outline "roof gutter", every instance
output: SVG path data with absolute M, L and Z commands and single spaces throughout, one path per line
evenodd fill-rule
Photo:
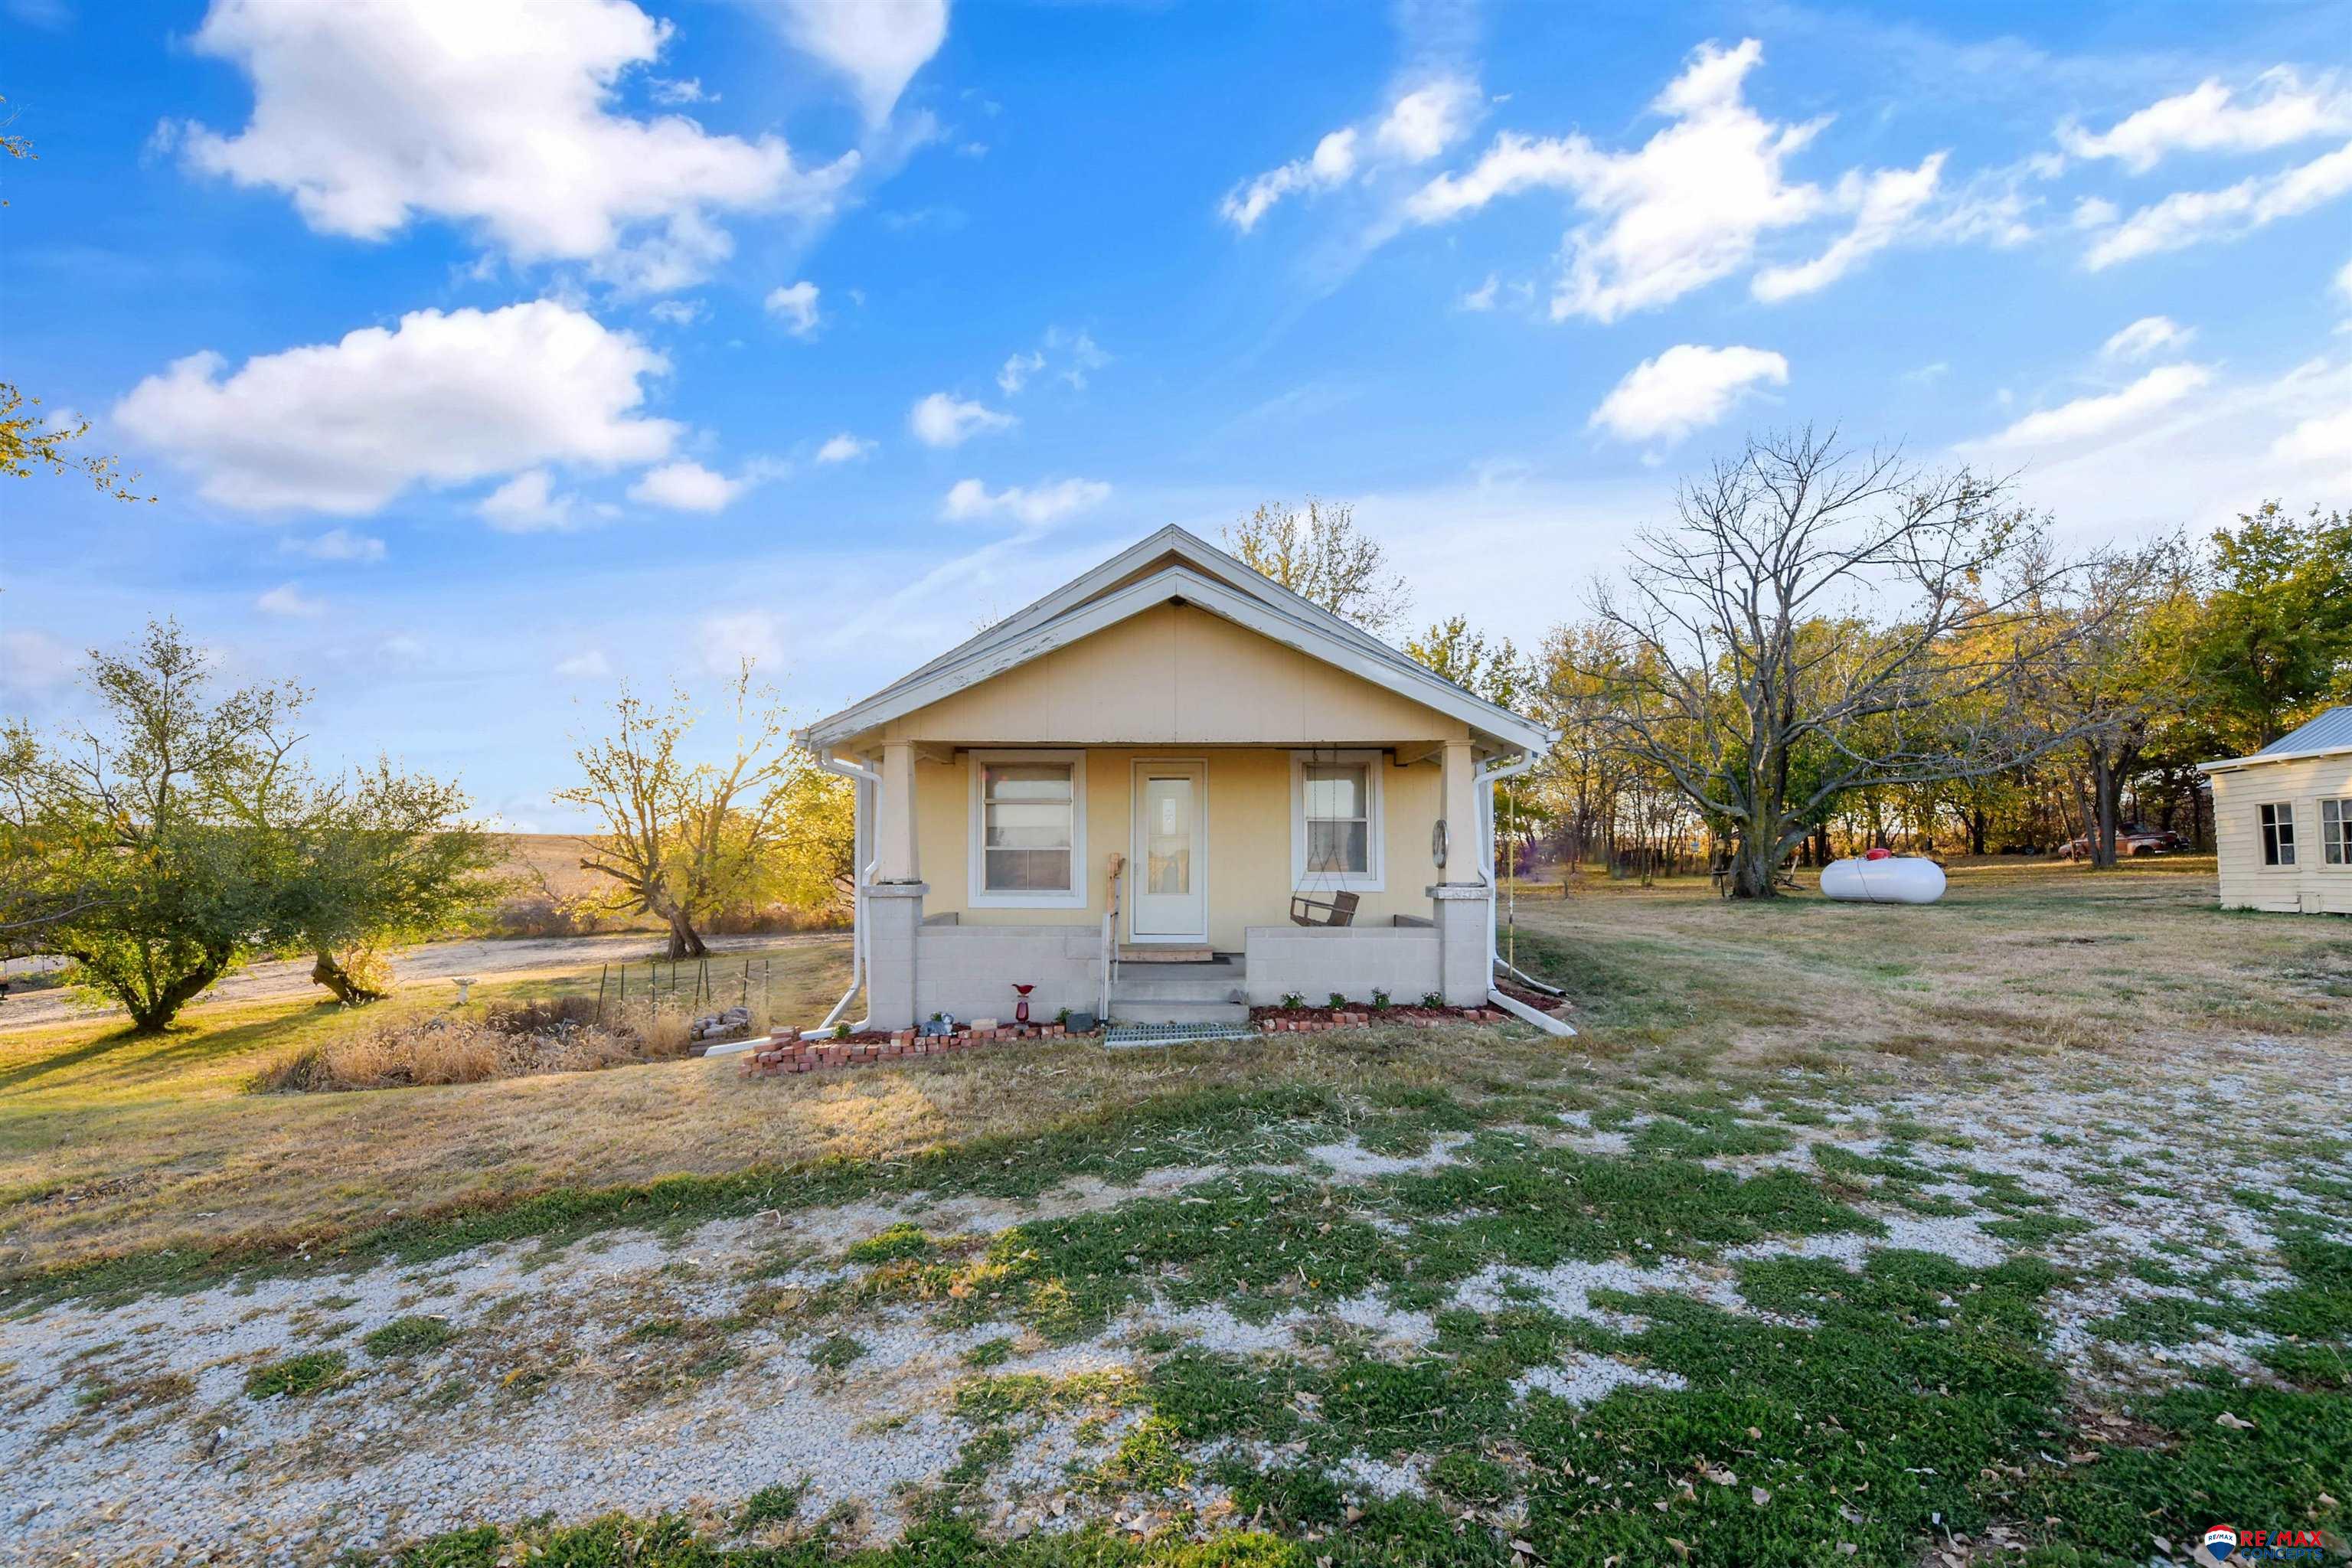
M 802 1038 L 814 1039 L 828 1036 L 864 985 L 866 978 L 868 936 L 866 887 L 876 870 L 877 861 L 869 857 L 871 849 L 873 796 L 882 779 L 878 772 L 863 764 L 845 761 L 827 750 L 816 754 L 824 771 L 852 779 L 855 786 L 853 865 L 857 868 L 853 890 L 853 970 L 848 987 L 817 1028 L 803 1032 Z M 864 1031 L 870 1020 L 870 1015 L 850 1026 L 853 1033 Z
M 2336 745 L 2288 752 L 2259 753 L 2239 758 L 2221 760 L 2195 764 L 2200 771 L 2207 773 L 2237 771 L 2266 763 L 2284 763 L 2352 754 L 2352 745 Z

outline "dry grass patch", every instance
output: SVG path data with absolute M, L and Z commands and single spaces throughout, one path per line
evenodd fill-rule
M 609 1019 L 586 997 L 567 996 L 543 1002 L 499 1003 L 479 1010 L 395 1015 L 310 1044 L 272 1063 L 255 1078 L 255 1088 L 267 1091 L 327 1091 L 474 1083 L 540 1073 L 585 1071 L 684 1058 L 691 1052 L 690 1016 L 677 1010 L 662 1011 L 645 1004 L 611 1007 Z

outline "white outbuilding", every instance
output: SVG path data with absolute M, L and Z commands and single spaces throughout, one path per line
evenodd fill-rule
M 2331 709 L 2252 755 L 2200 764 L 2210 780 L 2222 906 L 2284 912 L 2352 914 L 2352 705 Z

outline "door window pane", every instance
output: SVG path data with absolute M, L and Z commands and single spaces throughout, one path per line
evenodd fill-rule
M 1191 884 L 1190 857 L 1193 839 L 1192 780 L 1184 776 L 1145 779 L 1143 795 L 1146 864 L 1144 890 L 1154 895 L 1188 895 Z

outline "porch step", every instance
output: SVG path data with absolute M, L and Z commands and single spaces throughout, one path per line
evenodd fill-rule
M 1115 975 L 1112 997 L 1115 1011 L 1120 1002 L 1238 1002 L 1244 999 L 1244 966 L 1234 955 L 1228 955 L 1200 962 L 1172 963 L 1164 963 L 1130 966 L 1123 960 Z
M 1121 963 L 1178 964 L 1205 963 L 1215 958 L 1212 949 L 1205 945 L 1188 946 L 1155 943 L 1129 943 L 1120 945 L 1117 957 Z

